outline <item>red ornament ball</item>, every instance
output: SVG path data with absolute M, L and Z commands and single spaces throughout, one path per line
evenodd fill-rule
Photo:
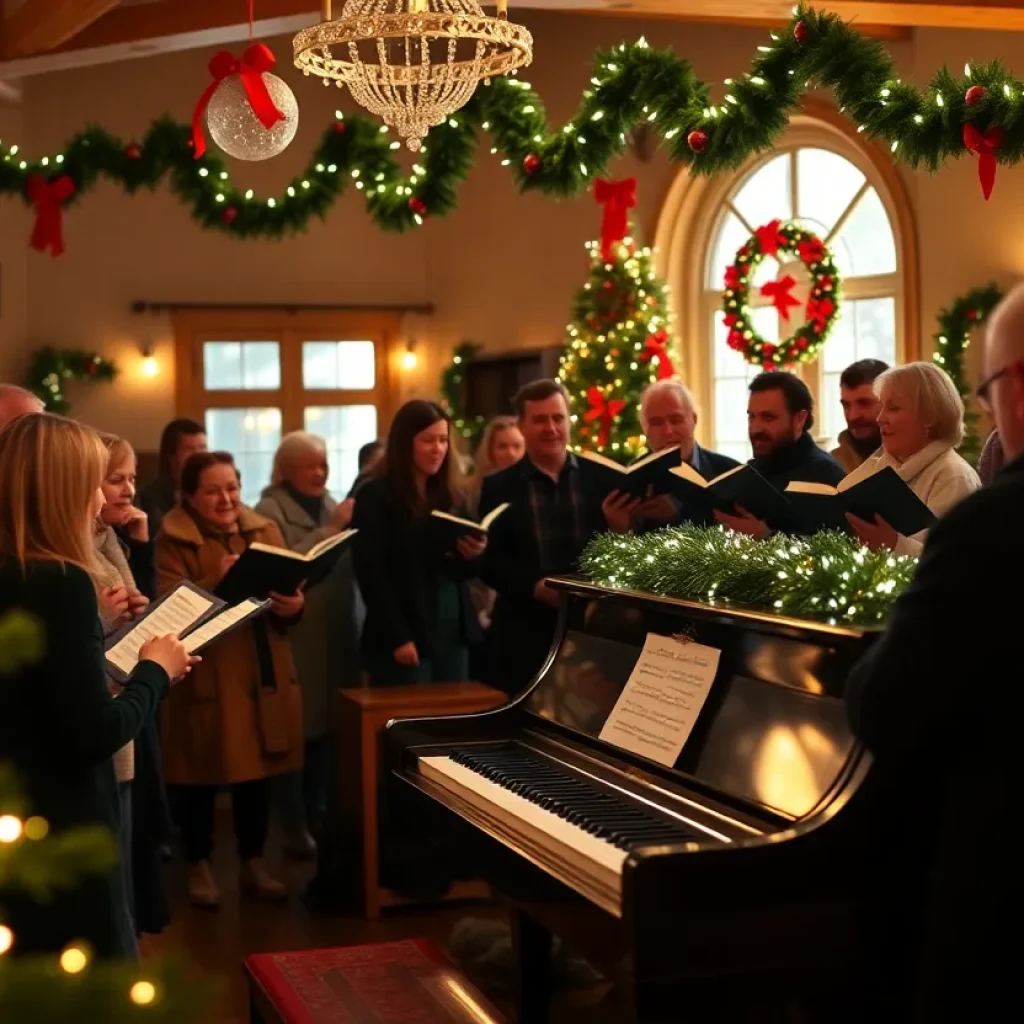
M 420 198 L 413 196 L 408 201 L 408 207 L 413 214 L 425 215 L 427 211 L 426 205 Z
M 809 35 L 809 29 L 806 23 L 801 21 L 795 25 L 793 35 L 797 43 L 802 44 L 806 41 Z
M 687 143 L 692 152 L 697 153 L 702 153 L 706 149 L 708 142 L 708 136 L 704 131 L 698 130 L 693 130 L 687 136 Z
M 982 100 L 986 93 L 985 87 L 978 85 L 974 85 L 967 90 L 965 96 L 965 103 L 969 106 L 973 106 Z
M 605 280 L 602 284 L 602 288 L 605 290 L 609 290 L 613 288 L 613 283 L 609 280 Z
M 238 215 L 238 210 L 232 207 L 226 207 L 222 214 L 222 220 L 227 225 L 231 225 L 236 219 Z
M 765 360 L 762 365 L 764 371 L 769 372 L 773 372 L 776 368 L 774 363 L 769 360 Z
M 85 367 L 85 371 L 87 375 L 94 375 L 97 371 L 98 365 L 94 362 L 89 362 Z
M 532 176 L 541 168 L 541 160 L 536 154 L 530 153 L 524 158 L 522 166 L 525 173 Z
M 138 144 L 133 142 L 128 145 L 125 150 L 125 156 L 131 160 L 137 160 L 141 158 L 142 154 L 142 149 Z
M 769 357 L 773 355 L 775 351 L 775 344 L 767 343 L 762 346 L 762 352 L 764 356 Z
M 967 311 L 967 316 L 969 320 L 974 321 L 979 320 L 979 315 L 977 310 L 971 309 Z
M 336 120 L 334 124 L 334 132 L 337 134 L 343 134 L 346 130 L 346 125 L 344 121 Z

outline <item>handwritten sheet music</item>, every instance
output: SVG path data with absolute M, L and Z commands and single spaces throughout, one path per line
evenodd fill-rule
M 187 652 L 191 654 L 220 635 L 228 630 L 248 615 L 259 609 L 263 603 L 254 599 L 247 599 L 213 617 L 193 633 L 188 636 L 184 641 Z
M 147 615 L 116 644 L 106 652 L 106 658 L 125 674 L 130 673 L 138 663 L 140 649 L 150 639 L 170 634 L 178 635 L 193 624 L 212 607 L 213 602 L 185 586 L 181 586 Z
M 709 694 L 717 672 L 721 651 L 698 643 L 686 643 L 656 634 L 648 634 L 641 654 L 620 696 L 600 733 L 601 740 L 669 767 L 675 763 L 691 732 Z

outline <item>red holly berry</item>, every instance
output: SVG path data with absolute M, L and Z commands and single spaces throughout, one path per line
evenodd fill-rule
M 602 284 L 602 288 L 605 290 L 609 290 L 613 288 L 613 283 L 609 280 L 605 280 Z
M 967 311 L 967 316 L 969 320 L 974 321 L 978 320 L 979 315 L 977 310 L 972 309 Z
M 972 107 L 982 100 L 986 93 L 985 87 L 978 85 L 974 85 L 967 90 L 965 96 L 965 104 Z
M 131 160 L 137 160 L 141 158 L 142 154 L 142 149 L 137 143 L 133 142 L 125 148 L 125 156 Z
M 95 361 L 90 361 L 85 367 L 85 371 L 87 375 L 94 375 L 97 371 L 98 365 Z
M 794 26 L 794 38 L 798 43 L 802 44 L 807 40 L 809 33 L 809 29 L 806 23 L 801 21 Z
M 408 201 L 408 207 L 410 211 L 421 216 L 425 215 L 427 211 L 426 205 L 420 198 L 413 196 Z
M 343 134 L 346 130 L 346 125 L 344 121 L 336 120 L 334 124 L 334 132 L 337 134 Z
M 533 175 L 541 168 L 541 160 L 536 154 L 530 153 L 524 159 L 522 164 L 524 172 L 528 175 Z
M 687 143 L 692 152 L 697 153 L 702 153 L 706 149 L 708 142 L 708 136 L 704 131 L 698 130 L 693 130 L 687 136 Z
M 238 215 L 238 210 L 232 207 L 226 207 L 222 214 L 222 220 L 227 225 L 231 225 L 236 219 Z

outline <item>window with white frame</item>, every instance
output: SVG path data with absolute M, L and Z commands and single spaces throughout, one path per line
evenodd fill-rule
M 793 220 L 815 232 L 831 250 L 842 282 L 841 312 L 818 358 L 800 371 L 815 397 L 817 412 L 814 432 L 820 444 L 831 447 L 845 424 L 839 399 L 839 376 L 844 368 L 858 359 L 873 358 L 896 364 L 902 348 L 902 283 L 899 247 L 889 214 L 868 162 L 860 166 L 847 155 L 819 145 L 797 145 L 773 153 L 739 175 L 718 214 L 706 254 L 703 303 L 709 353 L 706 397 L 711 419 L 711 447 L 742 461 L 750 457 L 746 424 L 747 382 L 761 370 L 727 347 L 721 307 L 721 294 L 726 268 L 735 261 L 736 252 L 758 227 L 775 219 Z M 780 254 L 780 260 L 765 257 L 751 282 L 750 299 L 753 325 L 768 341 L 788 337 L 800 326 L 810 283 L 799 259 Z M 780 319 L 770 300 L 760 294 L 761 285 L 789 274 L 799 282 L 793 292 L 802 302 L 787 321 Z

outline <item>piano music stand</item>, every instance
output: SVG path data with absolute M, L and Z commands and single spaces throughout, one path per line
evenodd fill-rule
M 353 887 L 348 903 L 358 908 L 365 920 L 378 921 L 382 907 L 399 905 L 409 901 L 390 890 L 381 887 L 379 877 L 378 805 L 381 734 L 389 721 L 396 718 L 425 717 L 472 713 L 491 709 L 507 701 L 506 694 L 475 682 L 459 682 L 338 690 L 338 784 L 340 812 L 345 824 L 346 860 L 351 856 L 358 864 L 358 870 L 347 871 Z M 445 899 L 488 898 L 491 889 L 482 882 L 457 882 L 449 891 Z

